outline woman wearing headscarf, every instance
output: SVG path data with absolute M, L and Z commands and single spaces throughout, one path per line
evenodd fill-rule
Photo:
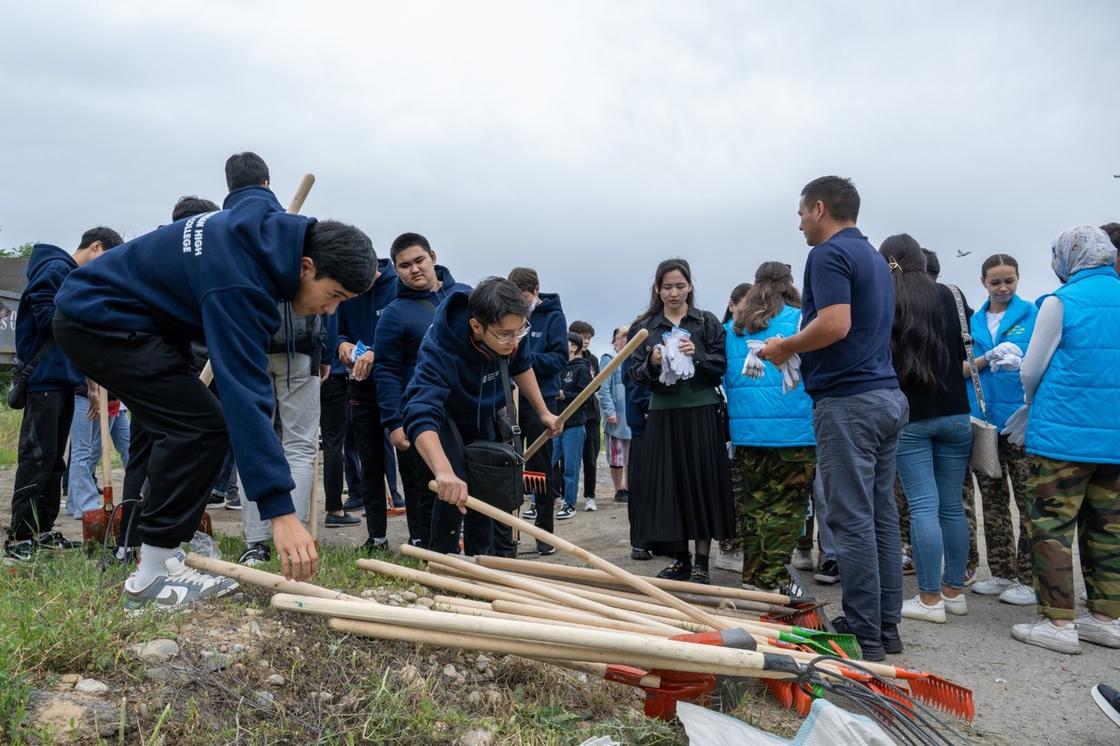
M 1052 246 L 1052 268 L 1063 285 L 1041 302 L 1030 347 L 1021 367 L 1026 406 L 1010 418 L 1006 430 L 1014 441 L 1023 442 L 1031 460 L 1026 495 L 1029 508 L 1033 581 L 1041 615 L 1035 622 L 1013 625 L 1012 636 L 1020 641 L 1069 654 L 1080 653 L 1080 640 L 1120 649 L 1120 485 L 1120 280 L 1115 269 L 1116 249 L 1100 228 L 1084 226 L 1061 233 Z M 1075 525 L 1083 535 L 1081 562 L 1087 590 L 1087 610 L 1076 615 L 1072 549 Z

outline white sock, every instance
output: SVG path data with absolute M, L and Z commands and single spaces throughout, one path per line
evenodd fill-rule
M 181 550 L 177 547 L 173 548 L 156 547 L 146 544 L 141 544 L 137 569 L 127 580 L 128 590 L 138 591 L 146 587 L 159 576 L 167 575 L 166 560 L 174 556 Z

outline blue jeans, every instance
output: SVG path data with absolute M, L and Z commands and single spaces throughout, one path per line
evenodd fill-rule
M 919 590 L 924 593 L 939 593 L 942 585 L 959 589 L 964 587 L 967 558 L 969 549 L 969 530 L 961 498 L 962 487 L 970 459 L 972 436 L 969 414 L 961 414 L 934 418 L 906 424 L 900 437 L 897 454 L 897 468 L 909 507 L 912 552 Z M 942 578 L 942 560 L 944 560 L 944 574 Z
M 101 458 L 100 424 L 98 419 L 86 420 L 90 402 L 85 396 L 74 395 L 74 411 L 71 424 L 71 449 L 68 476 L 67 508 L 71 515 L 80 518 L 84 512 L 98 508 L 101 504 L 101 494 L 97 488 L 95 472 Z M 119 415 L 109 419 L 109 434 L 124 466 L 127 466 L 130 441 L 129 418 Z
M 565 427 L 560 435 L 553 438 L 553 464 L 563 459 L 564 504 L 570 508 L 574 508 L 578 497 L 580 469 L 583 456 L 583 448 L 587 429 L 583 426 Z
M 849 629 L 862 641 L 879 642 L 883 624 L 897 624 L 901 618 L 902 588 L 901 543 L 897 507 L 893 490 L 896 471 L 896 452 L 899 434 L 908 419 L 909 411 L 905 396 L 897 389 L 880 389 L 844 397 L 826 397 L 815 402 L 813 411 L 818 463 L 827 503 L 825 521 L 833 534 L 842 585 L 842 606 Z

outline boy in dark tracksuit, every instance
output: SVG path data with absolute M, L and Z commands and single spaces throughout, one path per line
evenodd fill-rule
M 378 549 L 387 549 L 387 508 L 384 490 L 386 465 L 384 431 L 381 420 L 374 369 L 375 352 L 373 348 L 376 331 L 382 312 L 396 296 L 399 285 L 391 260 L 385 258 L 378 260 L 374 283 L 365 293 L 340 305 L 338 313 L 338 358 L 351 369 L 348 391 L 352 429 L 361 466 L 363 500 L 368 536 L 363 548 L 368 552 Z M 355 359 L 354 349 L 359 340 L 370 349 Z
M 74 256 L 55 245 L 39 244 L 34 245 L 27 268 L 27 283 L 19 303 L 16 326 L 16 349 L 18 357 L 26 366 L 42 353 L 27 381 L 26 403 L 20 429 L 18 461 L 13 492 L 11 525 L 4 555 L 14 559 L 29 559 L 35 546 L 76 547 L 53 529 L 60 506 L 61 479 L 65 470 L 64 455 L 73 412 L 75 387 L 85 384 L 83 376 L 53 339 L 52 322 L 56 309 L 56 296 L 65 279 L 77 268 L 122 243 L 121 237 L 112 229 L 97 227 L 85 232 Z
M 564 503 L 556 517 L 561 520 L 570 518 L 575 513 L 579 487 L 579 477 L 586 434 L 586 425 L 595 412 L 595 397 L 590 397 L 566 422 L 565 431 L 558 437 L 560 452 L 554 452 L 553 462 L 563 462 Z M 561 377 L 561 388 L 558 396 L 559 404 L 566 406 L 578 396 L 591 382 L 594 377 L 587 359 L 582 356 L 583 340 L 579 334 L 568 333 L 569 359 L 568 365 Z M 585 510 L 592 511 L 597 509 L 593 498 L 585 498 Z
M 447 553 L 458 553 L 461 513 L 466 513 L 467 481 L 468 474 L 459 440 L 466 444 L 482 439 L 493 441 L 500 440 L 508 393 L 502 390 L 499 356 L 508 358 L 509 374 L 549 432 L 558 430 L 556 416 L 548 411 L 533 374 L 528 347 L 520 342 L 528 332 L 529 309 L 516 285 L 502 278 L 488 278 L 471 292 L 455 291 L 438 307 L 433 322 L 421 346 L 415 371 L 405 393 L 404 430 L 434 475 L 439 499 L 433 511 L 432 550 Z M 472 511 L 465 516 L 465 547 L 467 554 L 492 553 L 492 521 Z M 457 428 L 459 439 L 450 428 Z
M 583 448 L 584 492 L 585 501 L 589 499 L 594 506 L 597 475 L 597 462 L 602 440 L 602 427 L 600 406 L 597 397 L 593 397 L 595 401 L 591 418 L 584 425 L 586 432 Z M 588 349 L 596 330 L 587 322 L 578 320 L 572 322 L 568 332 L 579 334 L 583 340 L 583 349 L 580 355 L 588 362 L 593 376 L 598 374 L 600 369 L 598 360 Z
M 541 293 L 538 273 L 530 268 L 518 267 L 510 271 L 509 278 L 522 292 L 531 309 L 529 343 L 533 367 L 543 399 L 551 412 L 558 413 L 557 395 L 560 389 L 560 376 L 567 366 L 568 358 L 566 323 L 559 296 L 551 293 Z M 526 470 L 547 474 L 546 487 L 533 496 L 533 504 L 523 517 L 534 520 L 535 525 L 552 533 L 554 528 L 554 507 L 553 482 L 559 481 L 553 475 L 552 442 L 550 438 L 525 466 Z M 526 447 L 534 441 L 545 430 L 524 397 L 519 397 L 518 410 L 519 422 Z M 554 554 L 555 548 L 537 540 L 537 550 L 542 555 Z M 497 535 L 504 533 L 496 526 Z
M 426 238 L 416 233 L 404 233 L 395 240 L 390 249 L 390 257 L 398 274 L 399 285 L 396 299 L 385 308 L 378 324 L 374 345 L 376 364 L 374 368 L 382 425 L 390 432 L 390 440 L 397 451 L 406 503 L 410 543 L 426 549 L 431 545 L 432 512 L 435 496 L 427 487 L 433 475 L 406 436 L 403 425 L 403 395 L 415 368 L 421 343 L 442 300 L 456 290 L 471 291 L 469 286 L 456 282 L 446 267 L 435 264 L 436 256 Z
M 318 558 L 313 541 L 296 516 L 291 494 L 294 484 L 272 424 L 274 393 L 268 370 L 268 345 L 283 321 L 276 302 L 289 299 L 296 314 L 332 313 L 340 301 L 366 289 L 373 282 L 374 256 L 368 237 L 354 227 L 285 213 L 270 190 L 262 186 L 248 186 L 229 192 L 222 211 L 206 213 L 160 227 L 71 274 L 58 294 L 53 330 L 60 346 L 88 376 L 118 395 L 151 437 L 150 490 L 137 526 L 142 545 L 139 566 L 124 586 L 130 605 L 150 603 L 172 606 L 229 592 L 236 584 L 187 569 L 178 546 L 193 536 L 230 441 L 249 498 L 257 504 L 261 517 L 272 521 L 274 542 L 285 576 L 301 579 L 314 575 Z M 206 339 L 221 403 L 191 370 L 190 342 Z

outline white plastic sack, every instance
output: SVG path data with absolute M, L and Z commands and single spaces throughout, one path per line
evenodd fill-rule
M 870 718 L 849 712 L 823 699 L 818 699 L 813 702 L 810 712 L 792 742 L 765 732 L 732 717 L 686 702 L 677 703 L 677 715 L 684 727 L 691 746 L 786 746 L 792 744 L 799 746 L 894 746 L 895 742 Z

